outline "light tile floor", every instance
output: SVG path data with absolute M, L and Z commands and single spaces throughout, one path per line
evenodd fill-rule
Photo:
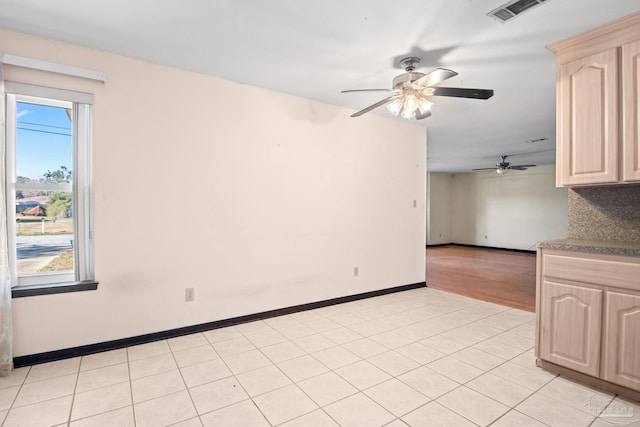
M 535 368 L 533 351 L 535 325 L 534 314 L 426 288 L 421 288 L 220 329 L 88 356 L 17 369 L 10 377 L 0 378 L 0 418 L 5 426 L 184 426 L 307 426 L 393 426 L 583 426 L 640 425 L 640 405 Z

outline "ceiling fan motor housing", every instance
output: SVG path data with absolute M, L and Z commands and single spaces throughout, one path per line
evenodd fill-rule
M 413 82 L 426 75 L 424 73 L 416 72 L 408 72 L 397 76 L 393 80 L 393 89 L 401 89 L 409 83 Z

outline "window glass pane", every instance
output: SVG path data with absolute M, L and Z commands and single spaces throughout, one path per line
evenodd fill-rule
M 71 182 L 72 174 L 71 167 L 73 163 L 72 153 L 73 149 L 71 131 L 72 126 L 71 122 L 72 112 L 70 103 L 69 109 L 42 105 L 17 102 L 16 156 L 16 173 L 18 182 L 42 182 L 46 183 L 55 182 Z
M 72 191 L 71 190 L 73 157 L 72 126 L 71 119 L 72 115 L 71 106 L 64 108 L 28 103 L 18 102 L 16 108 L 16 238 L 17 268 L 18 276 L 74 271 Z

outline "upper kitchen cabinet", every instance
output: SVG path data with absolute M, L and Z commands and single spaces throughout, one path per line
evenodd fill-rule
M 579 35 L 547 46 L 556 54 L 557 68 L 557 147 L 556 152 L 557 186 L 599 185 L 640 182 L 640 145 L 638 137 L 640 66 L 640 12 Z
M 640 143 L 638 127 L 640 116 L 640 41 L 634 41 L 626 44 L 622 46 L 622 84 L 623 110 L 624 116 L 622 117 L 623 135 L 623 180 L 628 182 L 635 181 L 640 181 Z

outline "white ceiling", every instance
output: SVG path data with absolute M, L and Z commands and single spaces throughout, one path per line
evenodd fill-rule
M 408 55 L 422 58 L 421 71 L 426 72 L 435 67 L 450 68 L 460 73 L 442 86 L 494 89 L 495 95 L 489 101 L 436 97 L 431 117 L 422 121 L 428 132 L 428 167 L 430 171 L 457 172 L 493 166 L 502 154 L 512 155 L 512 164 L 530 163 L 549 164 L 555 160 L 555 56 L 544 47 L 548 44 L 640 10 L 640 0 L 551 0 L 503 24 L 485 15 L 507 1 L 503 0 L 330 0 L 316 1 L 294 0 L 114 0 L 106 1 L 70 0 L 0 0 L 0 27 L 99 49 L 160 64 L 181 68 L 349 108 L 354 112 L 385 97 L 378 93 L 339 93 L 344 89 L 391 87 L 392 78 L 402 72 L 397 62 Z M 526 144 L 525 140 L 547 137 L 546 143 Z M 390 115 L 384 107 L 368 114 Z

